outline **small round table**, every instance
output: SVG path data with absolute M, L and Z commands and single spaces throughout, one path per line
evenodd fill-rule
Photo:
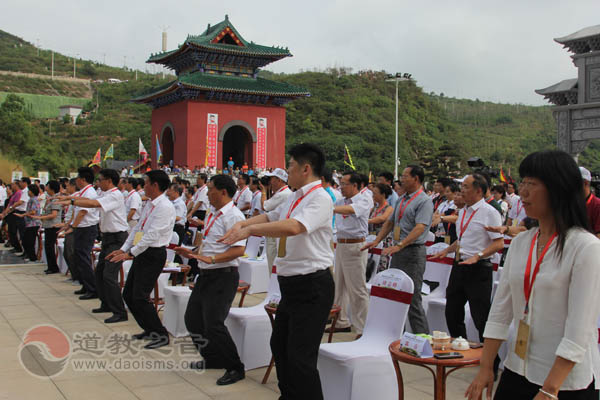
M 341 307 L 334 304 L 330 310 L 329 319 L 332 319 L 331 328 L 328 338 L 328 343 L 332 342 L 333 335 L 339 314 L 341 310 Z M 273 326 L 276 312 L 277 310 L 277 306 L 273 306 L 267 303 L 264 307 L 270 320 L 272 326 Z M 266 384 L 269 377 L 271 371 L 274 365 L 274 360 L 273 356 L 272 356 L 268 367 L 262 380 L 262 384 Z
M 390 344 L 389 349 L 393 362 L 397 377 L 398 385 L 399 400 L 404 400 L 403 380 L 399 362 L 420 366 L 426 368 L 432 373 L 434 380 L 434 400 L 445 400 L 446 396 L 446 379 L 450 373 L 462 368 L 469 366 L 475 366 L 479 365 L 482 354 L 482 348 L 465 350 L 466 351 L 456 351 L 463 355 L 463 358 L 449 359 L 442 360 L 433 357 L 427 358 L 420 358 L 412 356 L 400 350 L 401 341 L 399 340 Z M 441 351 L 435 350 L 434 353 L 441 353 L 456 350 L 447 350 Z M 435 371 L 429 366 L 435 366 Z M 447 373 L 446 368 L 451 368 Z

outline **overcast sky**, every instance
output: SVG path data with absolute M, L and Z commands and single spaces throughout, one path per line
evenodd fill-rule
M 424 90 L 457 97 L 508 103 L 547 104 L 532 90 L 545 87 L 564 79 L 577 77 L 568 52 L 552 40 L 585 27 L 600 24 L 600 0 L 506 0 L 500 1 L 478 0 L 415 0 L 411 1 L 363 0 L 244 1 L 143 0 L 64 1 L 52 0 L 2 0 L 0 28 L 35 44 L 39 38 L 40 47 L 102 62 L 105 57 L 106 64 L 152 70 L 152 65 L 144 63 L 150 53 L 160 51 L 162 27 L 168 27 L 168 48 L 172 49 L 185 40 L 187 34 L 201 34 L 209 23 L 219 23 L 227 13 L 231 22 L 246 40 L 261 44 L 288 46 L 294 56 L 271 64 L 267 69 L 278 72 L 296 72 L 309 69 L 346 66 L 356 71 L 363 69 L 384 70 L 391 72 L 409 72 Z

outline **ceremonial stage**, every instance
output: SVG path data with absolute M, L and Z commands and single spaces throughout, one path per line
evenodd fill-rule
M 230 386 L 216 386 L 215 381 L 223 374 L 223 370 L 210 370 L 200 373 L 188 370 L 174 371 L 152 371 L 139 369 L 119 370 L 102 369 L 95 367 L 85 371 L 75 365 L 76 360 L 91 359 L 106 363 L 114 362 L 119 358 L 133 360 L 161 361 L 189 359 L 199 360 L 199 355 L 180 354 L 173 349 L 188 347 L 191 343 L 190 338 L 173 338 L 168 348 L 173 354 L 164 355 L 157 351 L 141 349 L 144 342 L 134 341 L 128 351 L 117 350 L 114 342 L 106 346 L 102 355 L 94 355 L 93 351 L 100 352 L 99 339 L 93 340 L 94 334 L 104 339 L 138 333 L 140 329 L 130 314 L 129 321 L 108 325 L 101 322 L 107 315 L 90 313 L 92 309 L 98 306 L 97 300 L 81 301 L 72 292 L 79 287 L 71 285 L 62 274 L 44 275 L 45 264 L 17 264 L 17 260 L 0 244 L 0 317 L 0 399 L 38 400 L 57 399 L 89 400 L 100 399 L 171 399 L 175 400 L 234 399 L 254 400 L 279 399 L 275 369 L 270 375 L 266 385 L 260 384 L 267 367 L 246 371 L 246 379 Z M 27 371 L 23 362 L 31 369 L 30 349 L 20 349 L 24 334 L 37 325 L 54 326 L 67 335 L 72 346 L 65 370 L 50 378 L 40 378 Z M 430 373 L 423 369 L 412 365 L 402 365 L 406 400 L 433 399 L 433 385 Z M 456 372 L 448 377 L 447 399 L 463 399 L 464 392 L 476 374 L 477 367 Z M 263 294 L 248 294 L 243 305 L 247 307 L 260 303 L 264 298 Z M 349 341 L 354 339 L 355 333 L 335 333 L 333 341 Z M 237 305 L 240 298 L 236 298 L 233 305 Z M 324 334 L 323 343 L 328 338 Z

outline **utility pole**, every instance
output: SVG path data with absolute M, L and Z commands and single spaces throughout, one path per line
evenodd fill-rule
M 103 64 L 106 65 L 106 60 L 105 62 L 106 57 L 106 53 L 103 53 Z
M 125 54 L 124 59 L 124 64 L 123 68 L 126 69 L 126 61 L 127 57 Z
M 395 96 L 395 145 L 394 168 L 394 179 L 397 180 L 398 178 L 398 81 L 411 81 L 411 74 L 403 73 L 405 74 L 397 73 L 394 75 L 388 75 L 388 79 L 386 79 L 386 82 L 395 82 L 396 87 Z
M 38 58 L 39 56 L 39 50 L 40 46 L 39 43 L 40 39 L 38 37 L 36 40 L 37 54 Z
M 51 61 L 51 74 L 53 80 L 54 77 L 54 53 L 52 50 Z
M 78 56 L 79 58 L 79 54 L 77 54 L 76 57 L 73 58 L 73 77 L 76 78 L 76 60 Z

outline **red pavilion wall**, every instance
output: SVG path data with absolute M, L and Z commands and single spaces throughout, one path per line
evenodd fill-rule
M 267 118 L 267 167 L 278 167 L 285 168 L 285 107 L 263 106 L 187 100 L 152 110 L 152 159 L 156 160 L 156 135 L 159 135 L 165 125 L 169 123 L 173 126 L 175 139 L 174 148 L 174 164 L 187 165 L 192 169 L 195 165 L 204 165 L 205 159 L 208 113 L 218 114 L 218 128 L 219 134 L 224 125 L 232 121 L 244 121 L 256 131 L 257 123 L 257 116 Z M 217 152 L 217 169 L 222 169 L 222 148 L 223 142 L 219 140 Z M 252 142 L 253 154 L 252 160 L 256 162 L 256 142 Z

